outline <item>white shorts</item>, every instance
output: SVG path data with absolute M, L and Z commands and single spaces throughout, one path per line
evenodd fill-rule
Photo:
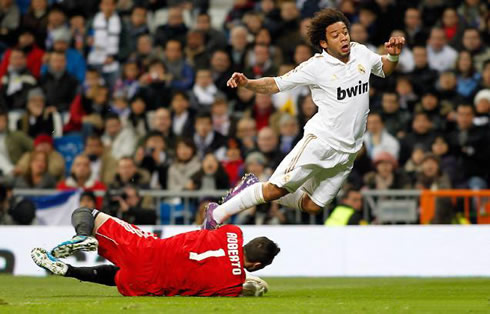
M 288 155 L 284 158 L 271 177 L 269 182 L 292 193 L 300 188 L 309 195 L 312 201 L 319 206 L 323 207 L 329 203 L 336 195 L 340 189 L 344 181 L 352 169 L 357 153 L 344 153 L 333 149 L 326 143 L 312 134 L 305 134 L 303 138 L 299 141 Z

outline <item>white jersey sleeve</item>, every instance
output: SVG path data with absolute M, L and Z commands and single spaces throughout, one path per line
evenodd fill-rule
M 308 60 L 302 63 L 292 70 L 279 77 L 274 77 L 277 86 L 281 92 L 292 89 L 297 86 L 311 85 L 315 84 L 315 75 L 314 73 L 315 55 Z
M 363 53 L 365 53 L 368 57 L 368 58 L 371 63 L 371 73 L 379 77 L 380 77 L 384 78 L 385 76 L 383 69 L 382 70 L 383 65 L 382 60 L 382 56 L 372 51 L 365 46 L 363 45 L 359 45 L 364 48 L 363 49 Z

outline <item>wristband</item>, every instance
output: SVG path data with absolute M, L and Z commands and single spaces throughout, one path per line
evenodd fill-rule
M 393 55 L 389 54 L 388 53 L 387 58 L 390 62 L 398 62 L 399 60 L 399 55 Z

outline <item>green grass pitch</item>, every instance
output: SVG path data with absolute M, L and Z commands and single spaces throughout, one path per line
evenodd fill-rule
M 249 314 L 262 313 L 490 313 L 490 278 L 432 279 L 410 278 L 266 278 L 270 286 L 270 291 L 265 297 L 257 298 L 138 297 L 121 297 L 115 288 L 80 282 L 73 279 L 54 277 L 41 278 L 0 276 L 0 313 L 23 313 L 27 312 L 50 313 L 216 313 L 245 313 Z

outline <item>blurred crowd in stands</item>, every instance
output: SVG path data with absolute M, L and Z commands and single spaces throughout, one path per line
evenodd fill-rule
M 118 201 L 118 214 L 135 223 L 155 222 L 154 205 L 139 196 L 139 189 L 150 189 L 175 191 L 228 189 L 237 183 L 244 172 L 251 172 L 266 181 L 282 159 L 302 137 L 302 127 L 317 111 L 307 88 L 299 87 L 291 91 L 272 95 L 255 94 L 244 88 L 232 89 L 225 86 L 233 71 L 242 72 L 250 78 L 283 75 L 318 52 L 308 43 L 306 34 L 312 15 L 324 7 L 337 7 L 350 19 L 351 39 L 383 55 L 383 43 L 392 35 L 405 36 L 407 44 L 402 53 L 396 73 L 387 79 L 370 78 L 370 107 L 365 142 L 346 185 L 355 189 L 441 189 L 454 188 L 485 189 L 489 187 L 490 133 L 490 51 L 488 2 L 481 0 L 295 0 L 236 0 L 218 28 L 211 11 L 214 1 L 140 0 L 0 0 L 0 171 L 3 182 L 15 189 L 83 189 L 90 191 L 117 189 L 125 193 L 110 197 L 110 202 Z M 289 223 L 288 211 L 273 203 L 245 212 L 237 220 L 242 223 Z M 84 150 L 71 161 L 71 167 L 66 169 L 65 156 L 56 148 L 56 140 L 68 136 L 80 137 Z M 83 195 L 85 203 L 93 199 L 95 206 L 109 208 L 89 192 Z M 131 208 L 150 208 L 142 215 Z

